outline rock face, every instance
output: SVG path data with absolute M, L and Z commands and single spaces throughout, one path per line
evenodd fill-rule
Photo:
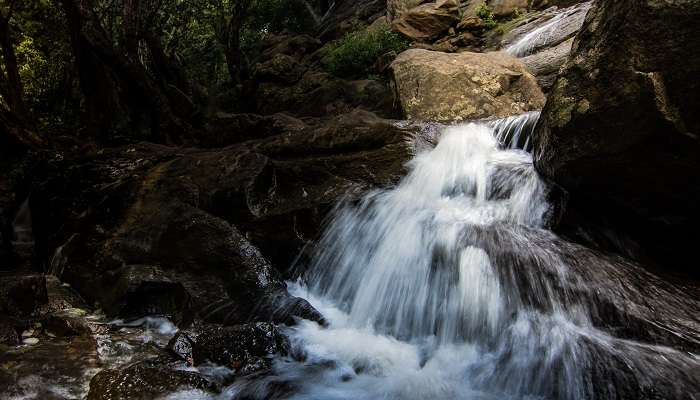
M 391 21 L 401 16 L 405 12 L 415 7 L 416 7 L 422 3 L 426 2 L 426 0 L 387 0 L 387 18 Z
M 394 29 L 413 41 L 425 42 L 434 39 L 460 21 L 459 0 L 439 0 L 432 3 L 423 4 L 417 7 L 412 8 L 402 13 L 400 17 L 394 21 L 392 25 Z
M 454 121 L 476 119 L 491 117 L 503 117 L 539 109 L 544 105 L 545 99 L 534 77 L 528 72 L 520 61 L 503 53 L 466 53 L 451 54 L 415 49 L 402 52 L 391 66 L 393 80 L 399 102 L 406 117 L 410 119 L 438 121 Z
M 101 154 L 66 162 L 71 172 L 59 161 L 55 166 L 56 171 L 42 186 L 49 221 L 69 221 L 65 224 L 46 227 L 55 246 L 62 245 L 60 262 L 53 266 L 54 272 L 68 282 L 91 303 L 98 301 L 109 314 L 133 317 L 148 314 L 167 314 L 186 324 L 195 314 L 211 322 L 234 324 L 250 321 L 294 322 L 294 316 L 320 321 L 322 317 L 305 301 L 287 295 L 280 273 L 285 274 L 297 255 L 319 232 L 323 219 L 341 197 L 356 194 L 375 186 L 394 183 L 404 173 L 404 163 L 412 157 L 417 134 L 416 126 L 399 127 L 370 113 L 358 111 L 341 117 L 305 122 L 288 117 L 296 123 L 275 127 L 277 118 L 261 118 L 248 129 L 264 126 L 270 136 L 238 143 L 217 143 L 230 147 L 208 150 L 185 149 L 146 144 L 106 150 Z M 222 123 L 219 137 L 236 141 L 247 137 L 233 124 L 236 134 L 227 134 Z
M 700 216 L 697 206 L 700 202 L 700 110 L 700 57 L 697 50 L 700 46 L 700 2 L 692 0 L 670 1 L 597 1 L 588 14 L 583 28 L 574 42 L 572 53 L 553 88 L 536 130 L 536 166 L 544 174 L 570 191 L 573 203 L 570 209 L 592 216 L 603 216 L 663 265 L 698 273 L 697 263 L 693 262 L 697 235 L 687 234 L 696 231 Z

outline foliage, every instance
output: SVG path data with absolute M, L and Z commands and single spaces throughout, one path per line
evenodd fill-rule
M 487 27 L 491 28 L 495 27 L 497 23 L 494 19 L 493 13 L 489 6 L 484 1 L 476 8 L 476 14 L 484 23 Z
M 399 34 L 391 30 L 389 26 L 383 26 L 375 29 L 366 29 L 349 33 L 339 40 L 331 45 L 323 59 L 324 66 L 331 73 L 340 77 L 353 78 L 366 77 L 372 73 L 371 68 L 379 57 L 390 52 L 398 53 L 408 48 L 409 42 Z

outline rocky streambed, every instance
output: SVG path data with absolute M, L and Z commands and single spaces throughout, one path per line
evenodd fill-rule
M 696 399 L 700 390 L 700 294 L 693 254 L 698 154 L 695 77 L 698 2 L 566 1 L 489 1 L 497 26 L 476 15 L 477 2 L 337 1 L 317 34 L 270 38 L 255 69 L 257 114 L 215 113 L 190 147 L 145 142 L 85 151 L 50 149 L 7 161 L 0 186 L 0 394 L 11 399 L 152 399 L 543 398 Z M 319 60 L 327 44 L 355 26 L 391 25 L 412 41 L 412 48 L 373 66 L 385 79 L 341 79 L 321 70 Z

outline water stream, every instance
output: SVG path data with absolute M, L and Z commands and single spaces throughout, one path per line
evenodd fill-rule
M 627 364 L 644 370 L 647 358 L 664 354 L 690 369 L 697 366 L 697 358 L 666 349 L 618 339 L 593 327 L 590 305 L 596 293 L 575 294 L 570 287 L 587 288 L 556 249 L 555 236 L 543 228 L 551 208 L 546 199 L 548 189 L 535 172 L 530 154 L 523 151 L 537 117 L 535 113 L 503 120 L 447 127 L 435 148 L 417 156 L 410 164 L 410 173 L 394 188 L 370 192 L 360 202 L 340 206 L 320 241 L 305 279 L 290 284 L 291 294 L 308 299 L 329 321 L 328 328 L 306 320 L 288 330 L 295 357 L 279 358 L 267 386 L 257 381 L 252 387 L 241 382 L 229 388 L 226 395 L 265 398 L 271 383 L 277 382 L 293 388 L 289 397 L 296 399 L 590 399 L 597 388 L 589 374 L 593 357 L 622 357 Z

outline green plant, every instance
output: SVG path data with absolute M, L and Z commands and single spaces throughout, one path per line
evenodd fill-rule
M 493 13 L 489 6 L 483 1 L 476 9 L 476 14 L 484 23 L 487 27 L 491 28 L 495 27 L 497 23 L 494 19 Z
M 397 33 L 391 30 L 388 25 L 374 29 L 366 29 L 349 33 L 341 39 L 330 45 L 322 61 L 325 68 L 334 75 L 347 78 L 355 78 L 366 77 L 372 73 L 371 69 L 379 57 L 392 51 L 398 53 L 404 50 L 409 46 L 409 42 Z

